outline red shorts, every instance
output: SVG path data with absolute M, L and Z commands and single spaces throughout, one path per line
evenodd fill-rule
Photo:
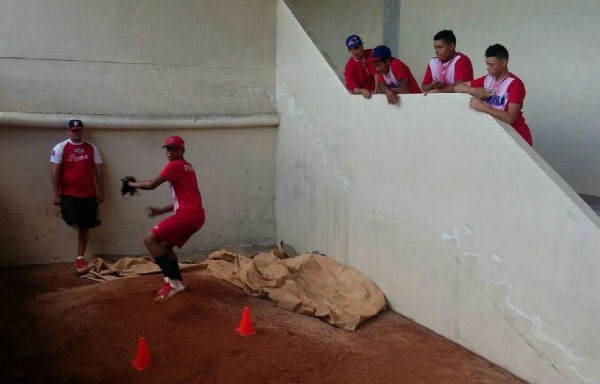
M 188 239 L 204 225 L 205 217 L 203 213 L 199 214 L 195 212 L 178 212 L 159 223 L 150 231 L 163 241 L 168 241 L 176 246 L 180 248 L 186 243 Z

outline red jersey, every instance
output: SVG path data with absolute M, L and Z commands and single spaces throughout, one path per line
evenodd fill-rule
M 482 100 L 488 105 L 495 109 L 507 111 L 510 103 L 518 104 L 520 108 L 517 119 L 512 125 L 515 130 L 532 146 L 532 138 L 530 130 L 523 117 L 522 110 L 524 100 L 526 93 L 524 83 L 517 77 L 510 72 L 505 78 L 500 81 L 496 81 L 496 77 L 489 74 L 474 80 L 470 82 L 472 87 L 492 89 L 494 92 L 494 96 Z
M 186 212 L 204 215 L 201 195 L 198 187 L 196 174 L 192 165 L 183 158 L 169 161 L 165 168 L 161 171 L 160 176 L 164 177 L 169 182 L 169 186 L 173 198 L 174 206 L 174 211 Z
M 61 164 L 61 177 L 60 194 L 80 198 L 88 198 L 96 196 L 96 192 L 94 180 L 94 168 L 96 164 L 101 164 L 102 160 L 99 152 L 95 145 L 84 141 L 78 144 L 74 143 L 69 140 L 65 140 L 54 147 L 51 153 L 50 163 Z
M 423 85 L 430 84 L 435 80 L 444 86 L 448 85 L 452 85 L 458 82 L 473 80 L 473 68 L 470 59 L 462 53 L 456 52 L 455 56 L 446 62 L 442 62 L 436 57 L 431 59 L 428 66 L 422 83 Z
M 389 87 L 396 88 L 400 86 L 400 81 L 405 78 L 407 78 L 409 83 L 409 93 L 421 93 L 421 90 L 410 70 L 409 67 L 400 60 L 396 58 L 391 58 L 390 64 L 388 73 L 383 75 L 379 74 L 379 78 L 380 82 L 388 85 Z
M 374 64 L 368 61 L 372 53 L 372 49 L 368 49 L 364 51 L 364 59 L 360 61 L 351 56 L 346 64 L 344 74 L 347 88 L 352 94 L 355 88 L 360 88 L 367 89 L 372 92 L 375 90 L 375 78 L 376 72 Z

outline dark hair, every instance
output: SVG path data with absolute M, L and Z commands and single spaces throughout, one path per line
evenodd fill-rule
M 452 30 L 444 30 L 440 31 L 436 34 L 435 35 L 433 39 L 436 40 L 442 40 L 446 43 L 448 44 L 452 43 L 452 44 L 456 45 L 456 38 Z
M 499 60 L 503 60 L 504 59 L 508 60 L 509 58 L 509 54 L 507 50 L 503 45 L 499 44 L 495 44 L 488 47 L 485 52 L 485 57 L 489 58 L 493 57 Z

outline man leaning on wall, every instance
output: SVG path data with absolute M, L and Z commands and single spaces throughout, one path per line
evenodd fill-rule
M 103 176 L 102 159 L 98 150 L 94 144 L 87 142 L 83 139 L 83 130 L 84 126 L 82 120 L 69 120 L 67 132 L 68 139 L 57 144 L 52 150 L 50 159 L 51 165 L 51 175 L 53 191 L 53 204 L 60 206 L 63 220 L 69 225 L 77 227 L 77 256 L 75 260 L 75 267 L 78 273 L 83 273 L 87 267 L 85 259 L 85 252 L 89 237 L 89 229 L 100 225 L 98 205 L 103 202 L 105 198 Z

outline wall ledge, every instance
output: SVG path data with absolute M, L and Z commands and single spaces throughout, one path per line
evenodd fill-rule
M 0 127 L 60 128 L 64 129 L 68 120 L 73 119 L 81 119 L 87 127 L 106 129 L 139 129 L 143 130 L 154 129 L 197 129 L 222 128 L 278 127 L 280 123 L 280 119 L 277 113 L 242 115 L 176 115 L 172 116 L 156 115 L 91 115 L 23 112 L 0 112 Z

